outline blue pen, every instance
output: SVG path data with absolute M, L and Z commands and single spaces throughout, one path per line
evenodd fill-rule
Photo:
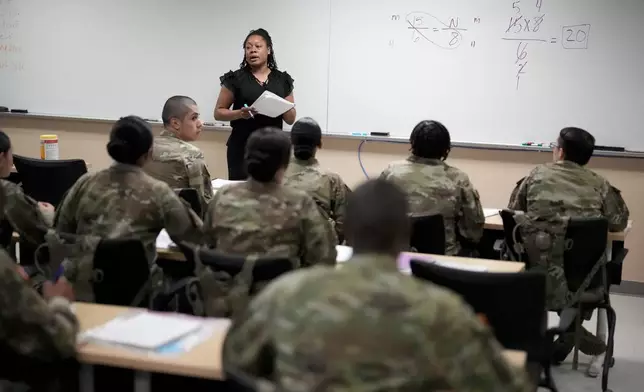
M 254 119 L 254 116 L 252 112 L 253 111 L 249 112 L 252 119 L 253 117 Z M 246 108 L 249 108 L 247 104 L 244 104 L 245 109 Z
M 58 268 L 52 280 L 54 281 L 52 282 L 56 282 L 63 276 L 64 272 L 64 268 L 62 264 L 58 267 Z

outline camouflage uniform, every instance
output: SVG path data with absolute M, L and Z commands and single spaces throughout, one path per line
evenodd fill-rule
M 202 211 L 205 211 L 208 204 L 213 196 L 213 192 L 210 175 L 201 150 L 192 144 L 181 140 L 171 131 L 163 130 L 154 142 L 152 159 L 146 165 L 144 169 L 150 176 L 166 183 L 173 189 L 188 188 L 196 189 L 202 201 Z
M 568 291 L 563 266 L 564 242 L 568 218 L 573 217 L 607 217 L 610 231 L 623 231 L 628 223 L 629 211 L 618 189 L 611 186 L 607 180 L 588 169 L 573 162 L 564 161 L 539 166 L 532 171 L 529 176 L 519 181 L 511 196 L 508 208 L 526 212 L 525 216 L 518 215 L 515 219 L 520 226 L 521 233 L 531 264 L 531 269 L 539 269 L 548 273 L 548 307 L 552 310 L 559 310 L 575 302 L 575 294 Z M 606 260 L 600 260 L 597 264 L 596 269 Z M 547 244 L 539 244 L 547 236 Z M 589 282 L 581 287 L 582 292 Z
M 330 224 L 320 214 L 313 199 L 301 191 L 282 186 L 274 183 L 264 184 L 251 180 L 242 183 L 225 186 L 219 190 L 210 204 L 204 220 L 204 231 L 208 242 L 220 251 L 225 253 L 247 255 L 253 254 L 291 257 L 298 266 L 306 267 L 320 263 L 334 265 L 336 261 L 335 236 Z
M 446 255 L 458 255 L 462 248 L 460 238 L 475 245 L 481 239 L 485 222 L 485 218 L 478 193 L 471 183 L 468 176 L 458 169 L 450 166 L 441 160 L 423 158 L 411 155 L 406 161 L 393 163 L 381 174 L 381 178 L 388 180 L 399 186 L 406 192 L 410 205 L 410 212 L 416 214 L 439 214 L 443 216 L 445 228 L 446 250 Z
M 252 301 L 248 309 L 235 319 L 227 335 L 223 351 L 224 368 L 238 369 L 252 376 L 274 383 L 277 390 L 300 391 L 415 391 L 506 392 L 531 390 L 524 371 L 510 366 L 502 356 L 502 349 L 488 328 L 482 324 L 457 295 L 439 287 L 399 273 L 395 258 L 390 255 L 355 255 L 340 269 L 317 267 L 289 274 L 272 283 Z
M 64 233 L 95 236 L 107 239 L 124 238 L 141 240 L 146 250 L 150 265 L 154 262 L 156 255 L 156 239 L 160 231 L 165 228 L 174 241 L 191 241 L 199 244 L 203 237 L 201 229 L 202 222 L 187 205 L 175 193 L 168 185 L 145 174 L 139 167 L 122 164 L 116 164 L 108 169 L 99 172 L 87 174 L 80 178 L 70 190 L 56 212 L 55 226 L 58 231 Z
M 16 271 L 16 265 L 5 251 L 0 250 L 0 340 L 17 354 L 42 361 L 54 361 L 74 356 L 76 344 L 76 336 L 79 330 L 79 324 L 66 299 L 61 297 L 54 297 L 47 303 L 32 289 Z
M 300 160 L 296 158 L 292 158 L 284 178 L 284 185 L 307 192 L 314 200 L 320 208 L 324 218 L 328 219 L 333 225 L 338 238 L 343 238 L 344 234 L 344 222 L 348 187 L 344 183 L 340 176 L 334 173 L 328 172 L 320 168 L 318 161 L 314 158 L 307 160 Z
M 44 242 L 44 237 L 47 231 L 51 226 L 39 208 L 37 202 L 25 194 L 19 186 L 11 182 L 4 180 L 0 180 L 0 185 L 2 192 L 2 219 L 7 220 L 14 230 L 19 233 L 22 239 L 34 244 L 40 244 Z

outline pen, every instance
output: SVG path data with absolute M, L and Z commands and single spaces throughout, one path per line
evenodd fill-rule
M 252 119 L 253 117 L 254 119 L 254 116 L 252 112 L 253 111 L 249 112 Z M 244 104 L 245 109 L 246 108 L 249 108 L 247 104 Z
M 64 268 L 62 264 L 58 267 L 58 268 L 52 280 L 53 282 L 57 282 L 59 278 L 63 276 L 64 270 Z

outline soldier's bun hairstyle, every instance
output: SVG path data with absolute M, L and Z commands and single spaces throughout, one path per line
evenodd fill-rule
M 126 164 L 135 165 L 141 157 L 150 151 L 153 141 L 152 131 L 150 125 L 144 120 L 137 116 L 129 116 L 119 119 L 114 125 L 110 134 L 110 139 L 107 145 L 108 154 L 117 162 Z
M 437 121 L 424 120 L 417 124 L 410 135 L 410 141 L 412 154 L 418 157 L 432 159 L 438 159 L 445 160 L 449 154 L 451 147 L 451 141 L 449 132 L 443 124 Z
M 291 151 L 291 143 L 288 137 L 283 131 L 273 128 L 262 128 L 252 133 L 246 144 L 245 157 L 246 168 L 249 175 L 257 181 L 265 183 L 273 181 L 278 170 L 287 167 L 289 163 Z
M 293 126 L 291 130 L 291 141 L 293 145 L 294 155 L 298 159 L 303 160 L 307 160 L 314 157 L 315 155 L 316 148 L 321 147 L 321 143 L 322 133 L 319 124 L 311 118 L 306 117 L 298 120 Z

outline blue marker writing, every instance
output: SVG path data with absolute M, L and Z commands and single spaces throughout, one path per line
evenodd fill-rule
M 250 113 L 251 118 L 254 118 L 254 116 L 252 112 L 253 111 L 248 112 Z M 246 108 L 249 108 L 247 104 L 244 104 L 245 109 Z
M 366 133 L 354 132 L 350 135 L 355 136 L 368 136 L 368 134 Z

